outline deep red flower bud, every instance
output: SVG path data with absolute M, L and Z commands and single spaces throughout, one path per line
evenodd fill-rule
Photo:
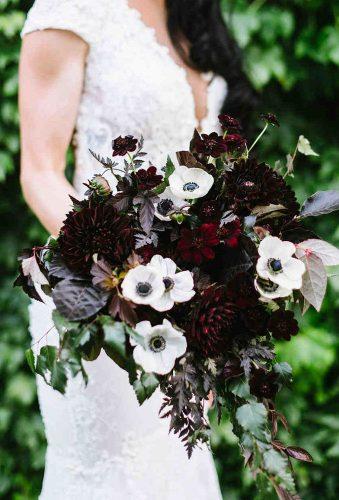
M 239 120 L 229 115 L 225 114 L 220 114 L 218 118 L 223 130 L 230 132 L 239 132 L 242 128 Z

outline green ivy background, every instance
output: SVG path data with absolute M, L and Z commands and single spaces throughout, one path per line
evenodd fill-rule
M 274 1 L 222 0 L 225 16 L 245 53 L 246 69 L 254 85 L 262 95 L 262 111 L 276 112 L 282 123 L 282 128 L 273 130 L 264 142 L 263 153 L 273 162 L 293 150 L 299 133 L 308 137 L 321 158 L 298 158 L 293 182 L 300 201 L 319 189 L 339 188 L 339 146 L 337 141 L 339 77 L 339 6 L 336 0 L 288 0 Z M 17 101 L 17 68 L 20 45 L 20 30 L 32 1 L 0 0 L 0 308 L 0 498 L 18 500 L 36 499 L 40 490 L 44 464 L 45 442 L 43 427 L 38 410 L 34 378 L 27 367 L 23 353 L 29 344 L 27 309 L 28 301 L 12 284 L 16 270 L 16 255 L 19 249 L 45 239 L 46 235 L 25 205 L 20 193 L 18 156 L 19 150 Z M 302 321 L 302 332 L 290 342 L 278 346 L 279 356 L 293 366 L 295 377 L 293 392 L 280 395 L 280 404 L 291 425 L 291 434 L 284 437 L 291 443 L 298 442 L 314 455 L 314 465 L 296 465 L 302 497 L 311 500 L 321 497 L 327 500 L 336 499 L 339 494 L 339 385 L 338 298 L 339 282 L 337 277 L 332 277 L 325 304 L 320 315 L 310 312 Z M 252 480 L 242 466 L 236 442 L 226 421 L 214 432 L 213 447 L 224 496 L 226 500 L 242 500 L 256 498 Z M 336 218 L 330 215 L 312 222 L 321 236 L 335 244 L 339 245 L 339 230 Z

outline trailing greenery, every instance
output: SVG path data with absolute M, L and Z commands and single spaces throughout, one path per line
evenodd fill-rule
M 265 139 L 266 148 L 265 157 L 270 156 L 272 162 L 293 149 L 296 137 L 302 133 L 309 139 L 321 158 L 297 159 L 294 182 L 300 201 L 317 190 L 339 187 L 338 167 L 339 153 L 335 123 L 337 116 L 336 102 L 339 89 L 337 74 L 339 63 L 339 12 L 336 0 L 289 0 L 270 2 L 263 0 L 223 0 L 225 15 L 234 28 L 234 32 L 245 52 L 247 70 L 254 85 L 264 97 L 266 110 L 277 114 L 282 124 L 278 134 L 273 130 Z M 29 346 L 27 300 L 12 284 L 16 271 L 16 254 L 20 249 L 45 240 L 47 235 L 27 209 L 22 199 L 18 179 L 18 154 L 19 150 L 17 100 L 17 67 L 20 44 L 19 33 L 31 1 L 0 0 L 0 213 L 1 217 L 0 262 L 0 332 L 0 498 L 36 499 L 40 490 L 43 470 L 45 443 L 42 423 L 38 410 L 34 378 L 23 354 Z M 286 391 L 280 398 L 280 405 L 289 417 L 292 433 L 283 439 L 293 445 L 296 434 L 299 445 L 308 449 L 314 457 L 314 464 L 298 464 L 299 488 L 304 499 L 315 500 L 320 495 L 327 500 L 334 498 L 339 494 L 339 438 L 338 393 L 339 346 L 334 315 L 338 312 L 339 280 L 333 277 L 326 301 L 320 314 L 309 313 L 303 321 L 302 332 L 290 342 L 279 347 L 280 355 L 292 365 L 295 378 L 293 399 Z M 230 425 L 225 423 L 214 432 L 213 445 L 224 496 L 229 500 L 243 500 L 256 497 L 252 481 L 246 469 L 241 475 L 242 466 L 235 438 L 231 433 Z M 334 244 L 339 245 L 339 230 L 335 217 L 329 215 L 313 222 L 319 235 Z M 272 455 L 266 458 L 273 467 Z M 269 499 L 265 493 L 261 498 Z

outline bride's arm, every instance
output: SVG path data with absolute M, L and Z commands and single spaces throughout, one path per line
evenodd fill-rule
M 21 126 L 21 183 L 25 200 L 42 223 L 51 234 L 57 234 L 70 207 L 69 195 L 77 196 L 74 190 L 64 175 L 67 150 L 73 134 L 83 83 L 85 62 L 88 46 L 83 40 L 70 32 L 57 30 L 46 30 L 32 33 L 24 37 L 21 55 L 19 75 L 19 102 Z

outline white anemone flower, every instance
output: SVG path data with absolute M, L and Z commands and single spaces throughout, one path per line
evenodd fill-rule
M 147 372 L 153 372 L 160 375 L 164 375 L 168 373 L 173 369 L 176 359 L 180 357 L 186 352 L 187 346 L 187 342 L 182 332 L 176 330 L 168 320 L 164 319 L 162 324 L 154 326 L 148 321 L 139 322 L 135 327 L 136 332 L 144 338 L 144 346 L 137 344 L 131 338 L 131 343 L 136 346 L 133 352 L 133 356 L 136 363 L 142 367 Z
M 165 291 L 165 286 L 161 274 L 155 269 L 149 266 L 140 265 L 128 271 L 128 272 L 122 283 L 122 292 L 124 297 L 136 304 L 150 305 L 151 302 L 161 297 Z
M 153 308 L 160 312 L 167 311 L 173 307 L 175 303 L 180 303 L 188 301 L 195 295 L 193 278 L 191 272 L 189 271 L 176 272 L 177 267 L 174 261 L 169 258 L 164 258 L 160 255 L 155 255 L 153 257 L 148 265 L 157 271 L 161 275 L 165 288 L 163 294 L 159 297 L 153 300 L 150 304 Z
M 266 236 L 261 242 L 258 249 L 259 257 L 257 264 L 257 271 L 260 277 L 264 279 L 272 282 L 287 290 L 301 289 L 302 284 L 302 277 L 306 269 L 303 262 L 296 258 L 292 257 L 296 250 L 295 245 L 288 241 L 283 241 L 276 237 L 270 236 Z
M 167 187 L 158 197 L 159 200 L 155 204 L 155 216 L 159 219 L 163 221 L 170 221 L 171 219 L 169 215 L 173 210 L 177 209 L 181 209 L 188 204 L 184 200 L 179 198 L 174 195 L 170 187 Z
M 282 287 L 271 281 L 259 278 L 255 278 L 255 289 L 259 292 L 263 299 L 267 299 L 267 301 L 272 300 L 279 298 L 283 298 L 291 295 L 292 291 L 293 290 Z
M 169 184 L 172 191 L 175 196 L 181 199 L 188 199 L 188 200 L 200 198 L 206 195 L 211 188 L 214 182 L 214 177 L 201 168 L 189 168 L 185 166 L 177 166 L 174 171 L 169 177 Z

